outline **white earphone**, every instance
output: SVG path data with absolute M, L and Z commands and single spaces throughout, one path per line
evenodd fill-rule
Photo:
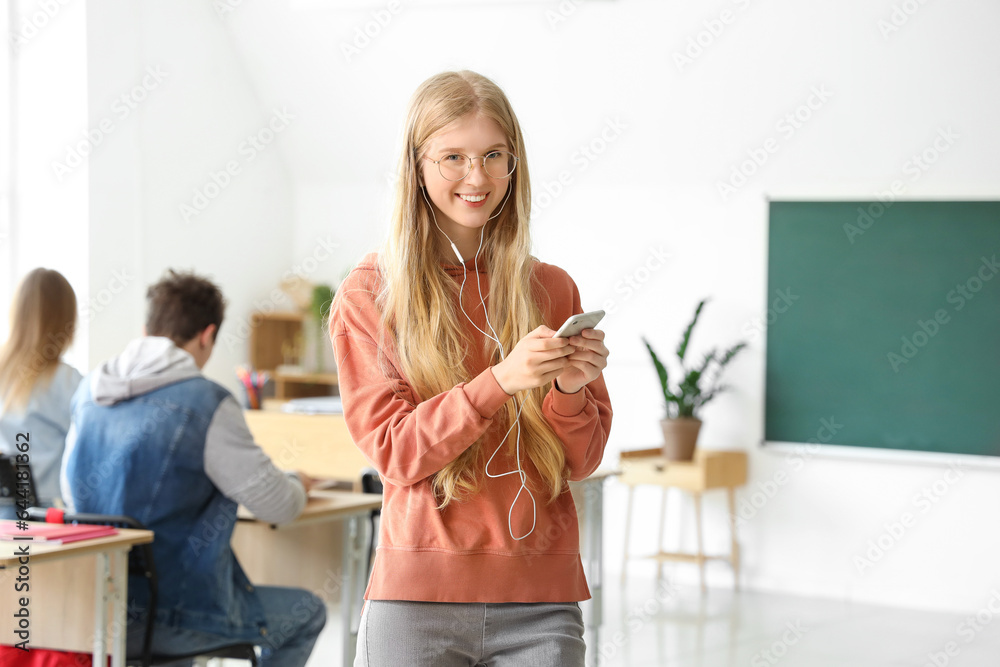
M 523 404 L 517 401 L 516 395 L 514 400 L 518 405 L 515 421 L 508 430 L 504 438 L 490 457 L 485 466 L 485 474 L 491 478 L 498 478 L 514 474 L 519 476 L 521 484 L 508 512 L 508 530 L 513 540 L 518 541 L 527 537 L 533 532 L 537 518 L 536 501 L 526 485 L 526 475 L 521 467 L 520 456 L 520 433 L 519 416 Z M 463 313 L 476 329 L 498 344 L 501 360 L 505 358 L 503 347 L 489 319 L 484 297 L 481 290 L 481 283 L 478 270 L 478 257 L 481 250 L 485 225 L 481 230 L 480 244 L 475 256 L 477 267 L 477 285 L 486 318 L 487 325 L 493 334 L 492 336 L 478 327 L 465 310 L 462 301 L 462 296 L 467 275 L 464 259 L 452 240 L 440 227 L 437 222 L 433 207 L 427 197 L 425 187 L 420 187 L 421 191 L 432 215 L 435 225 L 449 241 L 452 249 L 463 268 L 463 280 L 460 288 L 459 303 Z M 494 458 L 502 447 L 514 426 L 518 428 L 515 453 L 517 466 L 516 470 L 495 474 L 491 473 L 489 469 Z M 522 492 L 526 492 L 532 503 L 532 526 L 527 533 L 519 537 L 513 535 L 512 522 L 512 516 L 513 510 Z M 508 191 L 500 208 L 488 221 L 500 215 L 512 188 L 508 185 Z

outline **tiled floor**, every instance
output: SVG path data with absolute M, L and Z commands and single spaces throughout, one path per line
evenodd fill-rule
M 891 667 L 1000 667 L 1000 619 L 980 618 L 977 632 L 964 616 L 857 604 L 748 591 L 736 593 L 729 589 L 710 589 L 704 599 L 696 588 L 657 585 L 653 578 L 631 577 L 624 590 L 610 580 L 605 591 L 604 622 L 597 636 L 588 630 L 588 665 L 607 667 Z M 328 667 L 339 664 L 341 645 L 336 607 L 330 609 L 330 622 L 311 658 L 308 667 Z M 946 653 L 949 642 L 954 642 L 950 656 Z

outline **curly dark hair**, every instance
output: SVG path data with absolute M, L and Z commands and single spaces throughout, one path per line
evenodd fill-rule
M 211 324 L 215 324 L 214 341 L 222 324 L 226 302 L 219 288 L 209 280 L 190 272 L 178 272 L 169 268 L 167 274 L 158 282 L 149 287 L 146 295 L 147 301 L 146 334 L 150 336 L 163 336 L 169 338 L 181 348 Z

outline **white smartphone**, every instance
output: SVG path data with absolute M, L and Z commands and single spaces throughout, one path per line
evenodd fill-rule
M 585 329 L 594 328 L 603 318 L 605 314 L 605 310 L 598 310 L 579 314 L 569 317 L 554 335 L 553 337 L 571 337 L 579 334 Z

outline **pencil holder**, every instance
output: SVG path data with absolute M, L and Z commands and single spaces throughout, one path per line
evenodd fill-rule
M 258 392 L 253 389 L 244 386 L 242 388 L 240 400 L 241 406 L 244 410 L 255 410 L 260 409 L 260 402 Z
M 261 409 L 262 403 L 262 390 L 269 380 L 271 376 L 266 372 L 258 372 L 251 367 L 237 366 L 236 370 L 236 374 L 240 381 L 243 399 L 242 402 L 244 409 L 253 410 Z

